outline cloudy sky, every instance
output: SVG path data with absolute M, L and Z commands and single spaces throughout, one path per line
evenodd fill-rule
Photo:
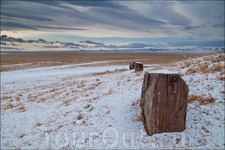
M 8 37 L 21 38 L 25 40 L 35 40 L 42 39 L 49 41 L 72 42 L 76 44 L 95 44 L 95 48 L 99 47 L 104 48 L 169 48 L 195 46 L 218 47 L 224 47 L 224 1 L 141 1 L 53 1 L 4 1 L 1 1 L 1 35 L 7 35 Z

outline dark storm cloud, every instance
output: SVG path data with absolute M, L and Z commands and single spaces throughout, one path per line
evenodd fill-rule
M 44 48 L 62 48 L 59 46 L 44 46 Z
M 6 43 L 5 42 L 1 42 L 1 45 L 6 45 Z
M 46 41 L 42 39 L 38 39 L 37 41 L 36 39 L 36 43 L 46 43 Z
M 11 49 L 16 50 L 24 50 L 22 49 L 10 47 L 1 47 L 1 49 L 13 50 Z
M 12 17 L 16 18 L 29 20 L 40 21 L 53 21 L 55 20 L 46 17 L 40 16 L 35 16 L 29 13 L 23 13 L 17 12 L 17 13 L 10 11 L 12 12 L 3 11 L 2 10 L 1 15 L 8 17 Z
M 1 41 L 10 42 L 26 43 L 35 43 L 33 42 L 38 43 L 45 43 L 47 42 L 43 39 L 33 40 L 24 40 L 20 38 L 18 38 L 8 37 L 7 35 L 3 35 L 0 37 Z
M 214 15 L 214 18 L 218 18 L 219 19 L 224 18 L 224 13 L 223 13 L 219 15 Z
M 1 29 L 4 30 L 19 29 L 28 29 L 37 30 L 35 27 L 20 23 L 16 22 L 11 22 L 5 21 L 7 22 L 1 21 Z
M 3 30 L 18 29 L 28 29 L 39 30 L 43 29 L 48 30 L 85 30 L 84 28 L 80 28 L 80 26 L 82 26 L 92 24 L 96 22 L 96 21 L 95 17 L 91 16 L 87 13 L 84 13 L 74 9 L 69 8 L 68 6 L 63 6 L 67 2 L 51 1 L 52 2 L 46 1 L 36 2 L 30 1 L 8 2 L 4 1 L 2 2 L 1 11 L 1 25 Z M 79 28 L 73 27 L 72 26 L 75 26 L 79 26 Z
M 194 41 L 178 42 L 168 42 L 168 45 L 171 46 L 177 46 L 175 47 L 184 46 L 193 46 L 208 47 L 224 47 L 224 40 L 213 40 L 211 41 Z
M 67 43 L 62 43 L 65 47 L 69 47 L 74 46 L 76 47 L 81 45 L 80 44 L 76 44 L 71 42 L 65 42 Z
M 28 40 L 25 42 L 29 43 L 33 43 L 37 41 L 33 40 Z
M 39 28 L 44 29 L 50 29 L 55 30 L 59 29 L 64 30 L 83 30 L 80 28 L 70 28 L 74 25 L 79 26 L 93 25 L 96 24 L 109 25 L 113 25 L 119 27 L 134 29 L 138 29 L 137 25 L 141 24 L 144 26 L 155 26 L 164 22 L 155 19 L 151 19 L 141 15 L 126 6 L 113 1 L 101 1 L 97 2 L 93 1 L 86 1 L 82 2 L 78 1 L 64 1 L 66 2 L 58 1 L 43 1 L 35 2 L 31 1 L 27 2 L 20 1 L 15 3 L 15 4 L 8 2 L 3 1 L 1 9 L 2 23 L 3 29 L 10 28 L 14 29 L 15 27 L 20 28 L 34 29 L 35 30 Z M 86 12 L 82 12 L 70 7 L 75 6 L 90 7 L 90 9 Z M 23 23 L 19 19 L 24 19 Z M 32 26 L 28 25 L 28 21 Z M 10 19 L 10 25 L 8 24 Z M 64 5 L 69 4 L 71 5 Z M 18 5 L 18 7 L 15 6 Z
M 27 42 L 22 39 L 20 38 L 7 37 L 6 35 L 2 35 L 0 38 L 1 41 L 10 42 L 15 42 L 24 43 Z
M 155 1 L 151 2 L 152 6 L 148 13 L 149 13 L 150 16 L 155 17 L 166 20 L 168 22 L 165 24 L 176 25 L 182 26 L 186 25 L 186 26 L 190 24 L 191 22 L 191 20 L 183 15 L 174 10 L 173 5 L 174 7 L 174 2 L 172 1 L 168 1 L 163 3 Z M 148 2 L 147 3 L 148 5 Z
M 9 2 L 3 0 L 1 8 L 1 17 L 3 18 L 1 21 L 3 30 L 19 28 L 20 29 L 31 29 L 36 30 L 40 29 L 55 30 L 84 30 L 86 25 L 95 25 L 97 24 L 114 26 L 115 28 L 119 27 L 122 28 L 151 33 L 154 28 L 158 28 L 162 27 L 161 29 L 164 30 L 162 26 L 171 25 L 175 25 L 182 26 L 183 29 L 187 30 L 196 29 L 196 27 L 190 26 L 191 22 L 188 18 L 180 14 L 173 9 L 174 2 L 168 2 L 164 3 L 152 2 L 151 3 L 153 7 L 147 12 L 147 16 L 143 15 L 136 11 L 126 6 L 126 1 L 122 3 L 115 1 L 17 1 Z M 72 6 L 79 6 L 84 8 L 88 8 L 88 10 L 80 11 Z M 75 27 L 70 26 L 79 26 L 79 28 Z M 146 2 L 148 6 L 150 2 Z
M 205 26 L 206 25 L 201 25 L 199 26 L 188 26 L 183 29 L 185 30 L 195 30 Z
M 136 29 L 134 28 L 138 29 L 138 26 L 136 25 L 143 26 L 155 27 L 162 24 L 166 24 L 165 23 L 159 20 L 155 19 L 151 19 L 139 14 L 134 11 L 124 11 L 122 12 L 117 10 L 111 9 L 101 9 L 93 8 L 92 10 L 98 14 L 98 16 L 103 16 L 101 20 L 106 24 L 120 26 L 125 28 Z
M 212 25 L 214 26 L 212 27 L 219 28 L 224 28 L 225 26 L 225 24 L 223 23 L 219 24 Z
M 66 4 L 78 6 L 89 7 L 99 7 L 108 8 L 117 9 L 126 10 L 130 10 L 129 8 L 125 6 L 112 1 L 62 1 L 64 2 L 60 1 L 37 1 L 35 2 L 36 1 L 32 2 L 35 3 L 47 5 L 60 8 L 67 8 L 65 9 L 72 8 L 61 4 L 64 4 L 62 3 Z
M 103 36 L 114 36 L 119 32 L 119 36 L 127 37 L 126 33 L 133 32 L 133 37 L 153 37 L 153 35 L 169 37 L 170 36 L 176 37 L 178 36 L 183 38 L 188 35 L 205 36 L 207 40 L 212 36 L 221 37 L 222 29 L 224 29 L 224 8 L 221 7 L 219 2 L 214 6 L 214 2 L 208 3 L 187 1 L 183 3 L 179 1 L 160 2 L 156 1 L 142 1 L 140 2 L 134 1 L 74 1 L 70 0 L 66 1 L 48 1 L 43 0 L 39 1 L 1 1 L 1 30 L 9 30 L 13 31 L 29 29 L 39 31 L 53 31 L 53 34 L 60 30 L 60 33 L 65 34 L 61 30 L 67 30 L 66 34 L 68 34 L 68 30 L 74 30 L 74 32 L 69 33 L 75 36 L 83 36 L 96 37 L 97 34 Z M 93 47 L 118 48 L 137 48 L 159 46 L 161 45 L 155 45 L 139 43 L 133 43 L 125 45 L 105 45 L 104 43 L 85 40 L 82 45 L 68 44 L 61 42 L 62 46 L 73 47 L 80 47 L 91 44 Z M 96 28 L 99 33 L 99 28 L 107 32 L 99 34 L 93 32 Z M 85 30 L 83 35 L 79 32 L 76 33 L 76 30 Z M 28 43 L 38 42 L 35 40 L 25 41 Z M 216 32 L 209 31 L 209 27 L 215 29 Z M 178 45 L 183 43 L 169 43 L 172 45 Z M 204 43 L 191 43 L 197 45 L 204 45 Z M 106 31 L 110 29 L 110 33 Z M 112 33 L 114 30 L 118 32 Z M 135 35 L 135 33 L 141 33 L 139 34 Z
M 83 28 L 79 28 L 67 27 L 60 27 L 62 26 L 57 27 L 51 26 L 46 26 L 40 25 L 36 27 L 41 28 L 48 29 L 52 29 L 56 30 L 54 29 L 59 30 L 87 30 Z
M 105 46 L 105 44 L 100 42 L 96 42 L 88 40 L 83 40 L 85 41 L 80 41 L 80 43 L 94 44 L 98 45 L 99 46 Z
M 69 1 L 68 3 L 75 5 L 77 5 L 87 7 L 102 7 L 107 8 L 118 9 L 125 10 L 129 10 L 129 8 L 123 5 L 116 3 L 112 1 L 93 1 L 95 2 L 91 1 Z

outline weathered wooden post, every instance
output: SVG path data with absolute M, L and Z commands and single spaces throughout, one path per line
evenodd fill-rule
M 135 62 L 134 66 L 135 70 L 135 72 L 139 71 L 143 71 L 143 64 L 139 62 Z
M 152 73 L 146 72 L 144 76 L 144 80 L 142 86 L 142 90 L 140 106 L 141 105 L 143 122 L 147 133 L 151 136 L 156 133 L 169 132 L 180 132 L 185 130 L 186 120 L 187 106 L 187 102 L 188 98 L 189 88 L 185 81 L 181 78 L 180 74 L 176 73 Z

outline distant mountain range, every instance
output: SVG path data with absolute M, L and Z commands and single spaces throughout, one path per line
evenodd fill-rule
M 211 48 L 197 47 L 199 48 L 185 49 L 137 49 L 121 50 L 78 50 L 58 51 L 1 51 L 1 53 L 49 53 L 70 52 L 78 52 L 76 53 L 83 52 L 95 53 L 97 52 L 101 53 L 110 52 L 177 52 L 194 53 L 204 53 L 211 52 L 224 51 L 225 49 L 223 48 Z
M 212 52 L 224 50 L 224 46 L 223 48 L 209 47 L 196 46 L 193 48 L 178 48 L 168 49 L 165 45 L 161 45 L 159 46 L 164 48 L 150 48 L 155 46 L 154 45 L 141 43 L 133 43 L 120 45 L 106 44 L 103 42 L 98 42 L 87 40 L 76 42 L 71 42 L 49 41 L 45 41 L 44 39 L 32 40 L 24 40 L 20 38 L 16 38 L 5 36 L 7 35 L 3 35 L 0 37 L 1 43 L 1 53 L 27 53 L 34 52 L 32 53 L 49 52 L 199 52 Z

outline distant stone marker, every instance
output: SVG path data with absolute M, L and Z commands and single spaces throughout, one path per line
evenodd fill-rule
M 143 71 L 143 64 L 139 62 L 135 62 L 134 66 L 135 70 L 135 72 L 139 71 Z
M 130 62 L 129 68 L 130 70 L 135 68 L 134 67 L 135 62 Z
M 186 123 L 187 103 L 188 98 L 189 88 L 185 81 L 181 78 L 180 74 L 176 73 L 152 73 L 146 72 L 144 76 L 144 80 L 142 86 L 142 90 L 140 106 L 141 105 L 143 122 L 147 133 L 151 136 L 156 133 L 171 132 L 181 132 L 185 130 Z

